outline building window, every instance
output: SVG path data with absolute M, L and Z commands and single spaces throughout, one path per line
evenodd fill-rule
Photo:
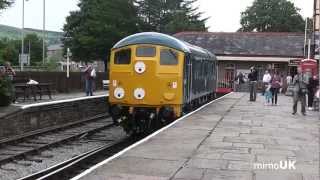
M 276 63 L 273 64 L 273 69 L 280 69 L 280 64 Z
M 235 65 L 233 64 L 227 64 L 225 68 L 226 69 L 235 69 Z
M 130 64 L 131 60 L 131 49 L 123 49 L 125 50 L 121 50 L 115 53 L 114 64 Z
M 263 79 L 264 71 L 265 71 L 263 67 L 260 65 L 256 67 L 256 69 L 258 73 L 258 80 L 262 80 Z

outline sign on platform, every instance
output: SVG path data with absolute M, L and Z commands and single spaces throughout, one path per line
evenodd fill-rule
M 298 66 L 301 60 L 302 59 L 290 59 L 289 62 L 289 66 Z
M 19 57 L 20 64 L 21 63 L 25 64 L 30 65 L 30 61 L 29 54 L 20 54 Z

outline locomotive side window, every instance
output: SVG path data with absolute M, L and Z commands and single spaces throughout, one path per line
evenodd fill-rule
M 161 49 L 160 56 L 160 65 L 177 65 L 178 63 L 178 53 L 170 49 Z
M 130 64 L 131 60 L 131 49 L 123 49 L 125 50 L 121 50 L 115 53 L 114 62 L 114 64 Z
M 154 57 L 156 54 L 156 49 L 155 47 L 141 46 L 143 47 L 138 47 L 136 50 L 136 56 L 139 57 Z

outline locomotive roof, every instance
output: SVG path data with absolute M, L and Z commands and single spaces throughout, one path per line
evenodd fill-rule
M 121 40 L 117 43 L 114 45 L 113 49 L 119 48 L 131 45 L 140 44 L 149 44 L 160 45 L 170 47 L 183 52 L 196 54 L 199 55 L 210 57 L 215 57 L 212 53 L 207 50 L 197 46 L 192 45 L 186 42 L 165 34 L 154 32 L 142 32 L 144 33 L 139 33 L 131 35 Z

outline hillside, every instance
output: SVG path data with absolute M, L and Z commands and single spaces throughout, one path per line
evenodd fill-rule
M 17 39 L 21 39 L 21 29 L 19 28 L 3 25 L 0 25 L 0 39 L 2 38 Z M 49 45 L 62 43 L 61 42 L 61 37 L 63 37 L 63 33 L 61 32 L 50 31 L 46 31 L 47 33 L 47 40 L 49 44 Z M 25 28 L 25 34 L 30 34 L 34 33 L 38 35 L 40 37 L 42 37 L 42 30 L 33 29 L 27 28 Z

